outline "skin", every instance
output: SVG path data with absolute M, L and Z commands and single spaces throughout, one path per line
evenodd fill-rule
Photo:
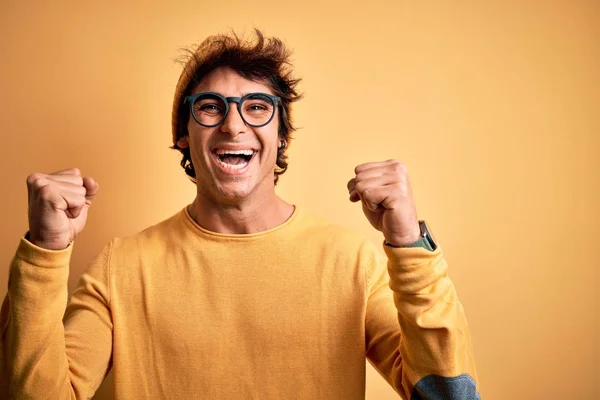
M 373 227 L 382 232 L 387 243 L 396 247 L 406 246 L 418 240 L 420 236 L 420 229 L 414 200 L 406 166 L 398 160 L 390 160 L 386 161 L 361 164 L 355 168 L 355 176 L 349 180 L 347 186 L 350 196 L 350 201 L 355 202 L 361 201 L 363 212 Z
M 91 178 L 82 176 L 78 168 L 73 168 L 55 172 L 50 174 L 36 173 L 29 175 L 27 179 L 28 193 L 28 207 L 29 227 L 28 238 L 30 242 L 42 248 L 53 250 L 65 249 L 84 228 L 92 201 L 98 191 L 98 184 Z
M 188 123 L 188 136 L 181 138 L 177 144 L 183 148 L 189 147 L 197 179 L 197 196 L 189 209 L 190 213 L 199 225 L 214 232 L 243 234 L 263 231 L 279 225 L 286 221 L 293 213 L 293 206 L 279 198 L 275 193 L 274 174 L 278 147 L 282 145 L 278 133 L 279 116 L 278 111 L 270 123 L 263 127 L 257 128 L 246 126 L 233 102 L 223 123 L 216 127 L 209 128 L 201 126 L 191 117 Z M 192 94 L 209 91 L 220 93 L 226 97 L 233 96 L 241 97 L 247 93 L 256 92 L 273 93 L 267 85 L 246 79 L 230 68 L 222 67 L 214 70 L 205 77 L 194 90 Z M 243 175 L 230 175 L 223 173 L 211 153 L 213 149 L 229 146 L 248 148 L 258 151 L 250 163 L 249 168 Z
M 192 218 L 201 226 L 214 232 L 240 234 L 259 232 L 273 228 L 285 222 L 293 213 L 293 206 L 277 196 L 274 189 L 274 173 L 278 147 L 282 145 L 278 133 L 279 116 L 278 112 L 268 125 L 256 129 L 246 125 L 239 114 L 235 104 L 231 104 L 229 113 L 221 126 L 210 128 L 201 126 L 191 117 L 187 127 L 189 135 L 177 141 L 181 148 L 189 147 L 197 179 L 197 194 L 189 209 Z M 33 173 L 27 179 L 29 198 L 29 240 L 40 247 L 52 250 L 65 249 L 84 228 L 90 206 L 98 191 L 98 185 L 91 177 L 82 177 L 81 172 L 75 168 L 49 174 Z M 347 183 L 350 201 L 361 202 L 364 214 L 375 229 L 381 231 L 389 244 L 399 247 L 415 242 L 420 236 L 417 214 L 406 166 L 397 160 L 361 164 L 355 168 L 355 175 Z M 193 94 L 205 91 L 217 92 L 227 97 L 232 96 L 240 97 L 249 92 L 273 93 L 264 83 L 247 80 L 230 68 L 221 67 L 208 74 L 194 90 Z M 219 167 L 212 153 L 213 149 L 222 147 L 249 148 L 257 152 L 242 174 L 227 173 Z

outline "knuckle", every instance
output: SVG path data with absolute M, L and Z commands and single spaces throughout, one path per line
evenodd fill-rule
M 398 182 L 392 185 L 392 189 L 394 190 L 394 193 L 400 194 L 404 194 L 406 191 L 406 185 L 402 182 Z
M 32 173 L 27 177 L 26 181 L 29 186 L 31 186 L 43 176 L 43 174 L 39 173 Z
M 354 189 L 359 193 L 363 194 L 366 188 L 364 183 L 362 182 L 357 182 L 355 185 Z
M 73 183 L 78 187 L 84 187 L 84 182 L 82 177 L 80 176 L 74 176 L 74 178 L 75 178 Z
M 38 178 L 32 185 L 33 191 L 35 192 L 46 193 L 51 187 L 51 182 L 45 178 Z
M 54 192 L 52 185 L 46 185 L 39 187 L 37 190 L 40 197 L 47 200 L 53 197 L 53 190 Z
M 408 170 L 407 166 L 403 163 L 397 160 L 392 160 L 392 162 L 393 168 L 395 172 L 401 175 L 407 175 L 408 171 Z

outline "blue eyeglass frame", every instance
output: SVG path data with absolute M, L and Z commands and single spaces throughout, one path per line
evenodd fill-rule
M 206 127 L 216 127 L 223 123 L 229 112 L 229 103 L 236 103 L 239 115 L 246 124 L 252 127 L 261 127 L 265 126 L 271 122 L 275 115 L 277 104 L 281 101 L 280 97 L 260 92 L 249 93 L 242 97 L 227 97 L 215 92 L 202 92 L 194 95 L 186 96 L 183 103 L 189 103 L 189 111 L 194 120 L 200 125 Z M 266 97 L 266 98 L 270 99 L 273 105 L 273 112 L 270 118 L 265 123 L 257 125 L 249 123 L 244 117 L 242 112 L 241 105 L 246 99 L 257 95 Z M 205 124 L 199 121 L 196 117 L 193 110 L 193 105 L 199 98 L 203 98 L 206 97 L 216 97 L 220 99 L 225 106 L 225 112 L 222 118 L 218 123 L 210 125 Z

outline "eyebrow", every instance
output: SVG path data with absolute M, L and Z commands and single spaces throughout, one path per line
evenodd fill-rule
M 268 94 L 274 96 L 274 94 L 270 93 L 267 91 L 254 91 L 250 92 L 243 92 L 240 97 L 243 97 L 249 94 L 253 94 L 258 93 Z
M 262 93 L 267 94 L 272 96 L 276 96 L 276 94 L 272 93 L 269 92 L 272 91 L 268 89 L 264 91 L 259 91 L 243 92 L 238 96 L 227 96 L 221 92 L 215 90 L 211 90 L 207 89 L 205 90 L 201 90 L 197 93 L 211 92 L 216 93 L 226 98 L 229 97 L 237 97 L 241 98 L 249 94 Z

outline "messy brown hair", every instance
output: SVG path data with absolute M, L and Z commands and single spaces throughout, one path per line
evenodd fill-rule
M 187 126 L 190 116 L 188 107 L 182 102 L 208 73 L 219 67 L 229 67 L 247 79 L 266 84 L 280 100 L 279 105 L 279 123 L 278 132 L 280 140 L 285 140 L 286 146 L 278 149 L 275 173 L 275 184 L 280 176 L 288 169 L 287 152 L 292 134 L 296 129 L 292 123 L 291 112 L 291 104 L 303 97 L 297 91 L 297 86 L 301 79 L 293 78 L 290 58 L 291 52 L 280 39 L 273 37 L 266 38 L 260 30 L 254 29 L 254 35 L 246 39 L 234 33 L 210 36 L 197 46 L 184 50 L 185 54 L 178 61 L 185 65 L 177 85 L 172 114 L 173 142 L 172 148 L 182 152 L 181 166 L 194 182 L 196 177 L 190 154 L 190 148 L 182 148 L 177 145 L 178 139 L 188 136 Z

